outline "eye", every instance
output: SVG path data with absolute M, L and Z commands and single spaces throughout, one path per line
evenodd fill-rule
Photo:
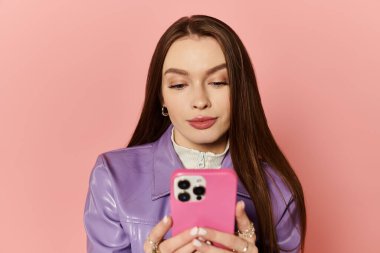
M 169 85 L 169 88 L 172 89 L 178 89 L 176 90 L 183 89 L 185 86 L 185 84 L 172 84 L 174 85 Z
M 213 82 L 209 83 L 212 84 L 214 86 L 220 87 L 228 84 L 229 83 L 222 81 L 224 82 Z

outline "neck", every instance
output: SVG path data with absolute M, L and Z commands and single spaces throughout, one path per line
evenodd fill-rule
M 180 140 L 179 141 L 177 137 L 176 139 L 175 129 L 174 131 L 174 135 L 173 136 L 175 143 L 181 146 L 188 148 L 197 150 L 203 152 L 211 152 L 215 154 L 219 154 L 224 152 L 225 149 L 227 144 L 228 138 L 227 134 L 224 135 L 216 141 L 212 143 L 200 143 L 202 144 L 195 143 L 191 143 Z

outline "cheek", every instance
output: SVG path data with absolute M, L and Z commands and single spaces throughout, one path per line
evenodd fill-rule
M 184 103 L 184 101 L 177 97 L 167 97 L 165 101 L 168 108 L 168 109 L 170 108 L 172 110 L 179 110 L 183 107 Z
M 165 102 L 168 109 L 170 116 L 170 117 L 174 119 L 184 117 L 185 114 L 184 109 L 184 105 L 182 100 L 182 102 L 179 100 L 169 100 Z
M 178 98 L 178 94 L 173 94 L 173 91 L 170 90 L 166 87 L 161 87 L 161 93 L 164 101 L 167 106 L 169 106 L 173 104 L 176 104 L 179 99 Z
M 226 93 L 220 94 L 220 95 L 215 97 L 215 101 L 218 108 L 220 108 L 220 110 L 229 114 L 230 112 L 230 99 L 229 94 L 227 91 Z

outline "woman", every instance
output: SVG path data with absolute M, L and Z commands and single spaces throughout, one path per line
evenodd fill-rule
M 99 155 L 91 174 L 84 215 L 88 252 L 226 252 L 212 243 L 219 243 L 234 252 L 298 252 L 304 248 L 306 225 L 306 213 L 302 187 L 296 175 L 277 145 L 268 127 L 258 90 L 252 65 L 247 51 L 234 31 L 220 20 L 204 15 L 194 15 L 179 19 L 168 28 L 159 41 L 152 58 L 148 74 L 144 106 L 136 129 L 127 147 L 106 152 Z M 192 228 L 172 237 L 170 228 L 172 224 L 169 209 L 169 179 L 173 169 L 182 168 L 234 168 L 239 178 L 236 211 L 237 233 L 233 235 L 207 228 Z

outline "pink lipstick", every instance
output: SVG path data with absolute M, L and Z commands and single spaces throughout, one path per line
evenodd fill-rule
M 217 118 L 213 117 L 201 116 L 202 117 L 197 117 L 190 120 L 188 120 L 189 124 L 193 127 L 197 129 L 203 130 L 201 129 L 207 129 L 211 127 L 216 122 Z

